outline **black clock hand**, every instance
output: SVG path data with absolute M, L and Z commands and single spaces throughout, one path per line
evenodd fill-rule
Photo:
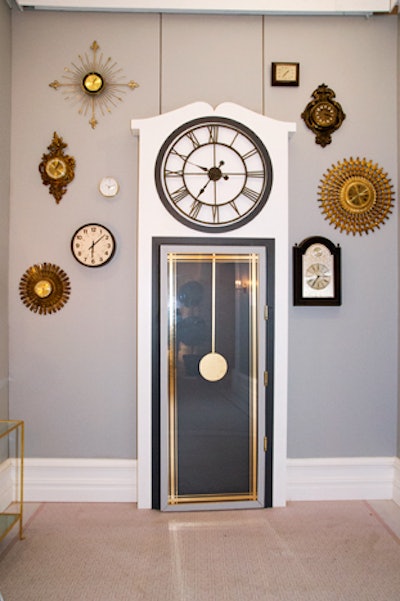
M 105 234 L 104 234 L 97 239 L 97 240 L 92 242 L 92 243 L 93 248 L 95 244 L 96 245 L 103 237 L 104 239 Z
M 212 180 L 210 178 L 205 185 L 200 189 L 199 193 L 198 193 L 196 198 L 199 198 L 200 195 L 204 193 L 205 190 L 209 184 Z
M 181 154 L 175 150 L 174 149 L 173 153 L 180 157 L 185 163 L 188 163 L 194 166 L 195 166 L 205 172 L 208 172 L 208 168 L 203 166 L 201 166 L 187 159 L 187 156 Z

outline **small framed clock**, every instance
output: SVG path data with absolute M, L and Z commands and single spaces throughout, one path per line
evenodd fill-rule
M 298 62 L 272 62 L 271 67 L 271 86 L 299 86 L 299 78 L 300 66 Z
M 300 244 L 293 246 L 293 305 L 326 306 L 332 305 L 336 306 L 341 305 L 341 250 L 339 245 L 335 246 L 329 239 L 319 236 L 315 236 L 304 239 Z
M 80 227 L 72 236 L 71 245 L 72 254 L 77 261 L 84 266 L 94 268 L 103 266 L 109 262 L 114 255 L 116 248 L 116 244 L 114 236 L 110 230 L 103 225 L 95 223 L 89 223 Z

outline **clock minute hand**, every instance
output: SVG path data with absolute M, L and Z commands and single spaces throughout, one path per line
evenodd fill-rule
M 103 237 L 104 239 L 105 234 L 104 234 L 97 239 L 97 240 L 92 242 L 92 247 L 94 247 Z
M 200 169 L 205 172 L 208 172 L 208 168 L 197 164 L 189 160 L 188 159 L 186 155 L 181 154 L 175 150 L 174 149 L 174 154 L 175 154 L 181 158 L 186 163 L 188 163 Z

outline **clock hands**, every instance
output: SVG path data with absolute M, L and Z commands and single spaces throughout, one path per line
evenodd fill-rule
M 105 234 L 102 234 L 95 242 L 94 239 L 88 249 L 91 253 L 93 257 L 94 254 L 94 247 L 101 239 L 105 237 Z
M 216 182 L 220 180 L 221 178 L 225 180 L 229 180 L 229 175 L 225 174 L 223 174 L 220 168 L 224 163 L 223 159 L 222 161 L 221 159 L 218 166 L 214 166 L 209 169 L 208 172 L 208 176 L 209 178 L 205 185 L 201 188 L 196 198 L 197 198 L 202 194 L 203 194 L 207 187 L 211 181 Z

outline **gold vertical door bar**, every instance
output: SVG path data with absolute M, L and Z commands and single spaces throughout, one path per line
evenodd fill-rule
M 212 312 L 211 317 L 212 323 L 211 327 L 212 331 L 211 352 L 215 354 L 215 317 L 216 287 L 216 256 L 214 253 L 212 256 Z
M 257 255 L 253 254 L 249 256 L 250 262 L 250 293 L 249 297 L 250 339 L 250 371 L 249 375 L 250 379 L 250 405 L 249 409 L 250 425 L 250 464 L 249 468 L 250 472 L 250 493 L 255 501 L 257 498 L 257 490 L 258 442 L 258 371 L 257 367 L 258 363 L 258 355 L 257 350 L 258 346 L 257 325 L 258 301 L 258 274 Z
M 176 400 L 176 256 L 172 253 L 168 253 L 168 277 L 169 315 L 168 354 L 168 365 L 169 391 L 168 400 L 169 458 L 169 502 L 172 504 L 177 502 L 178 491 L 177 474 L 177 438 L 176 433 L 177 423 Z

